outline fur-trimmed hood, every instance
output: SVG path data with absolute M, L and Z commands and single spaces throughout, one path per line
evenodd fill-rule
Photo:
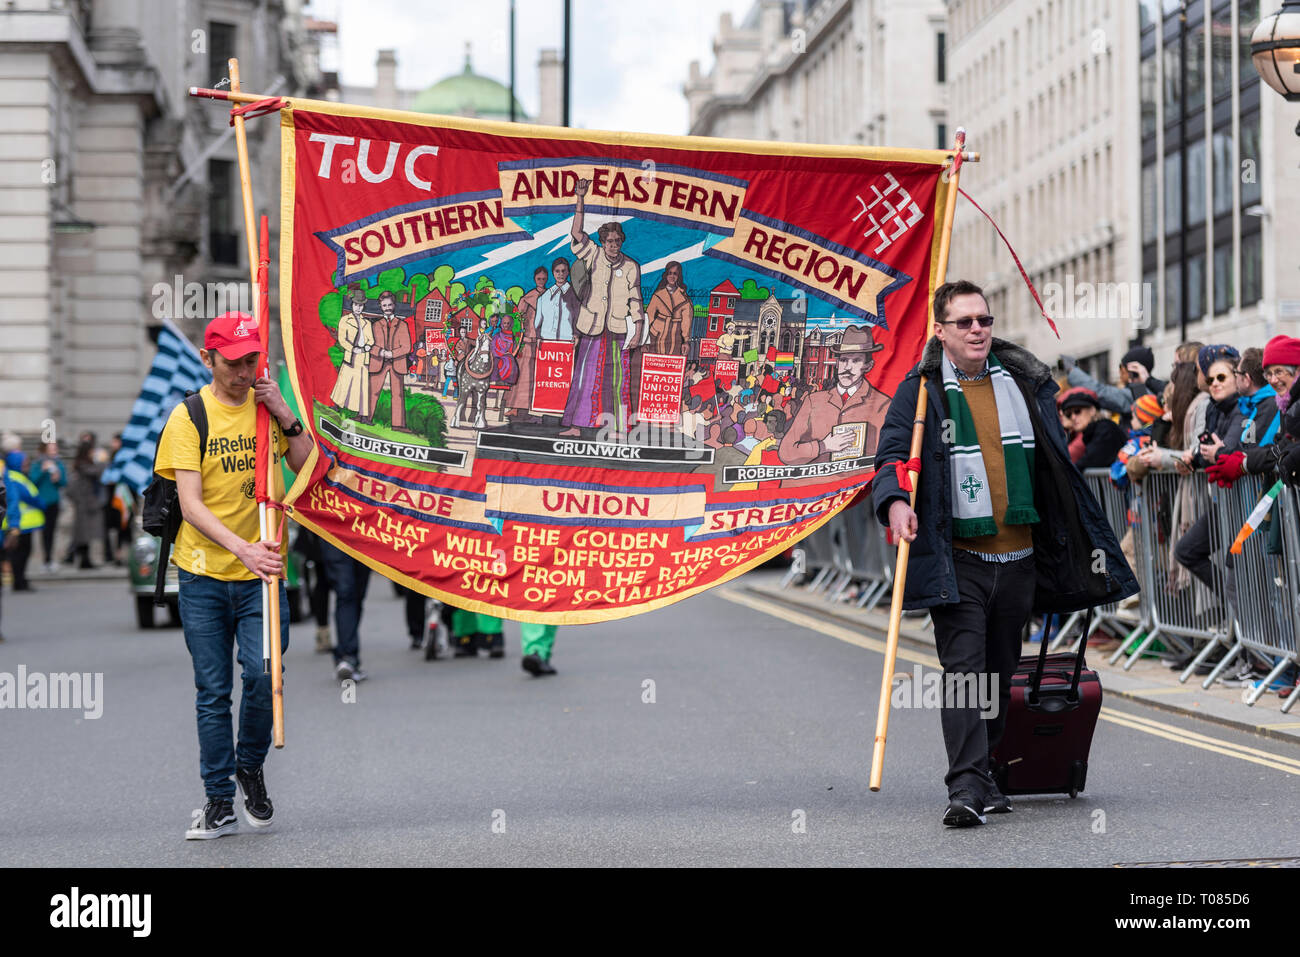
M 1009 341 L 993 337 L 991 351 L 1013 376 L 1027 380 L 1036 389 L 1052 377 L 1050 368 L 1027 350 Z M 937 337 L 931 337 L 925 348 L 920 362 L 913 371 L 934 380 L 941 378 L 940 370 L 942 347 Z

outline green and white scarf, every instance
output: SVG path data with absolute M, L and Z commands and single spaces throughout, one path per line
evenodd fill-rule
M 943 387 L 955 429 L 950 462 L 954 537 L 969 538 L 996 534 L 998 525 L 993 516 L 988 479 L 975 425 L 954 367 L 945 352 L 942 357 Z M 1033 501 L 1034 437 L 1033 427 L 1025 401 L 1015 381 L 993 354 L 989 354 L 988 365 L 996 403 L 1007 489 L 1008 505 L 1002 525 L 1032 525 L 1040 520 Z

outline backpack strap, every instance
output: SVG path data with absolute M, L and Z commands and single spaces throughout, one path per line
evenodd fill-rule
M 194 392 L 184 398 L 184 404 L 197 431 L 199 441 L 200 465 L 203 460 L 206 448 L 208 433 L 208 422 L 205 405 L 199 392 Z

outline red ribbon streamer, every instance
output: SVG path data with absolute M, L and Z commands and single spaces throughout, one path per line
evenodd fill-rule
M 901 490 L 909 492 L 915 491 L 910 475 L 917 474 L 921 471 L 921 461 L 919 457 L 894 463 L 897 481 Z
M 1008 249 L 1020 273 L 1043 317 L 1047 322 L 1056 336 L 1060 339 L 1059 331 L 1053 321 L 1046 313 L 1041 299 L 1014 249 L 1005 235 L 990 215 L 963 190 L 959 188 L 958 192 L 978 210 L 991 224 Z M 954 171 L 960 164 L 955 161 L 954 166 Z
M 277 97 L 267 97 L 244 105 L 232 107 L 230 111 L 230 125 L 234 127 L 234 121 L 237 116 L 244 116 L 246 120 L 281 110 L 285 104 L 283 98 Z

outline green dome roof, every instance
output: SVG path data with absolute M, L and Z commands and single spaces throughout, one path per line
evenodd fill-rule
M 491 78 L 473 73 L 467 45 L 463 71 L 444 78 L 416 96 L 410 107 L 411 111 L 502 120 L 510 120 L 510 95 L 508 87 Z M 527 119 L 519 100 L 515 98 L 515 119 L 522 121 Z

